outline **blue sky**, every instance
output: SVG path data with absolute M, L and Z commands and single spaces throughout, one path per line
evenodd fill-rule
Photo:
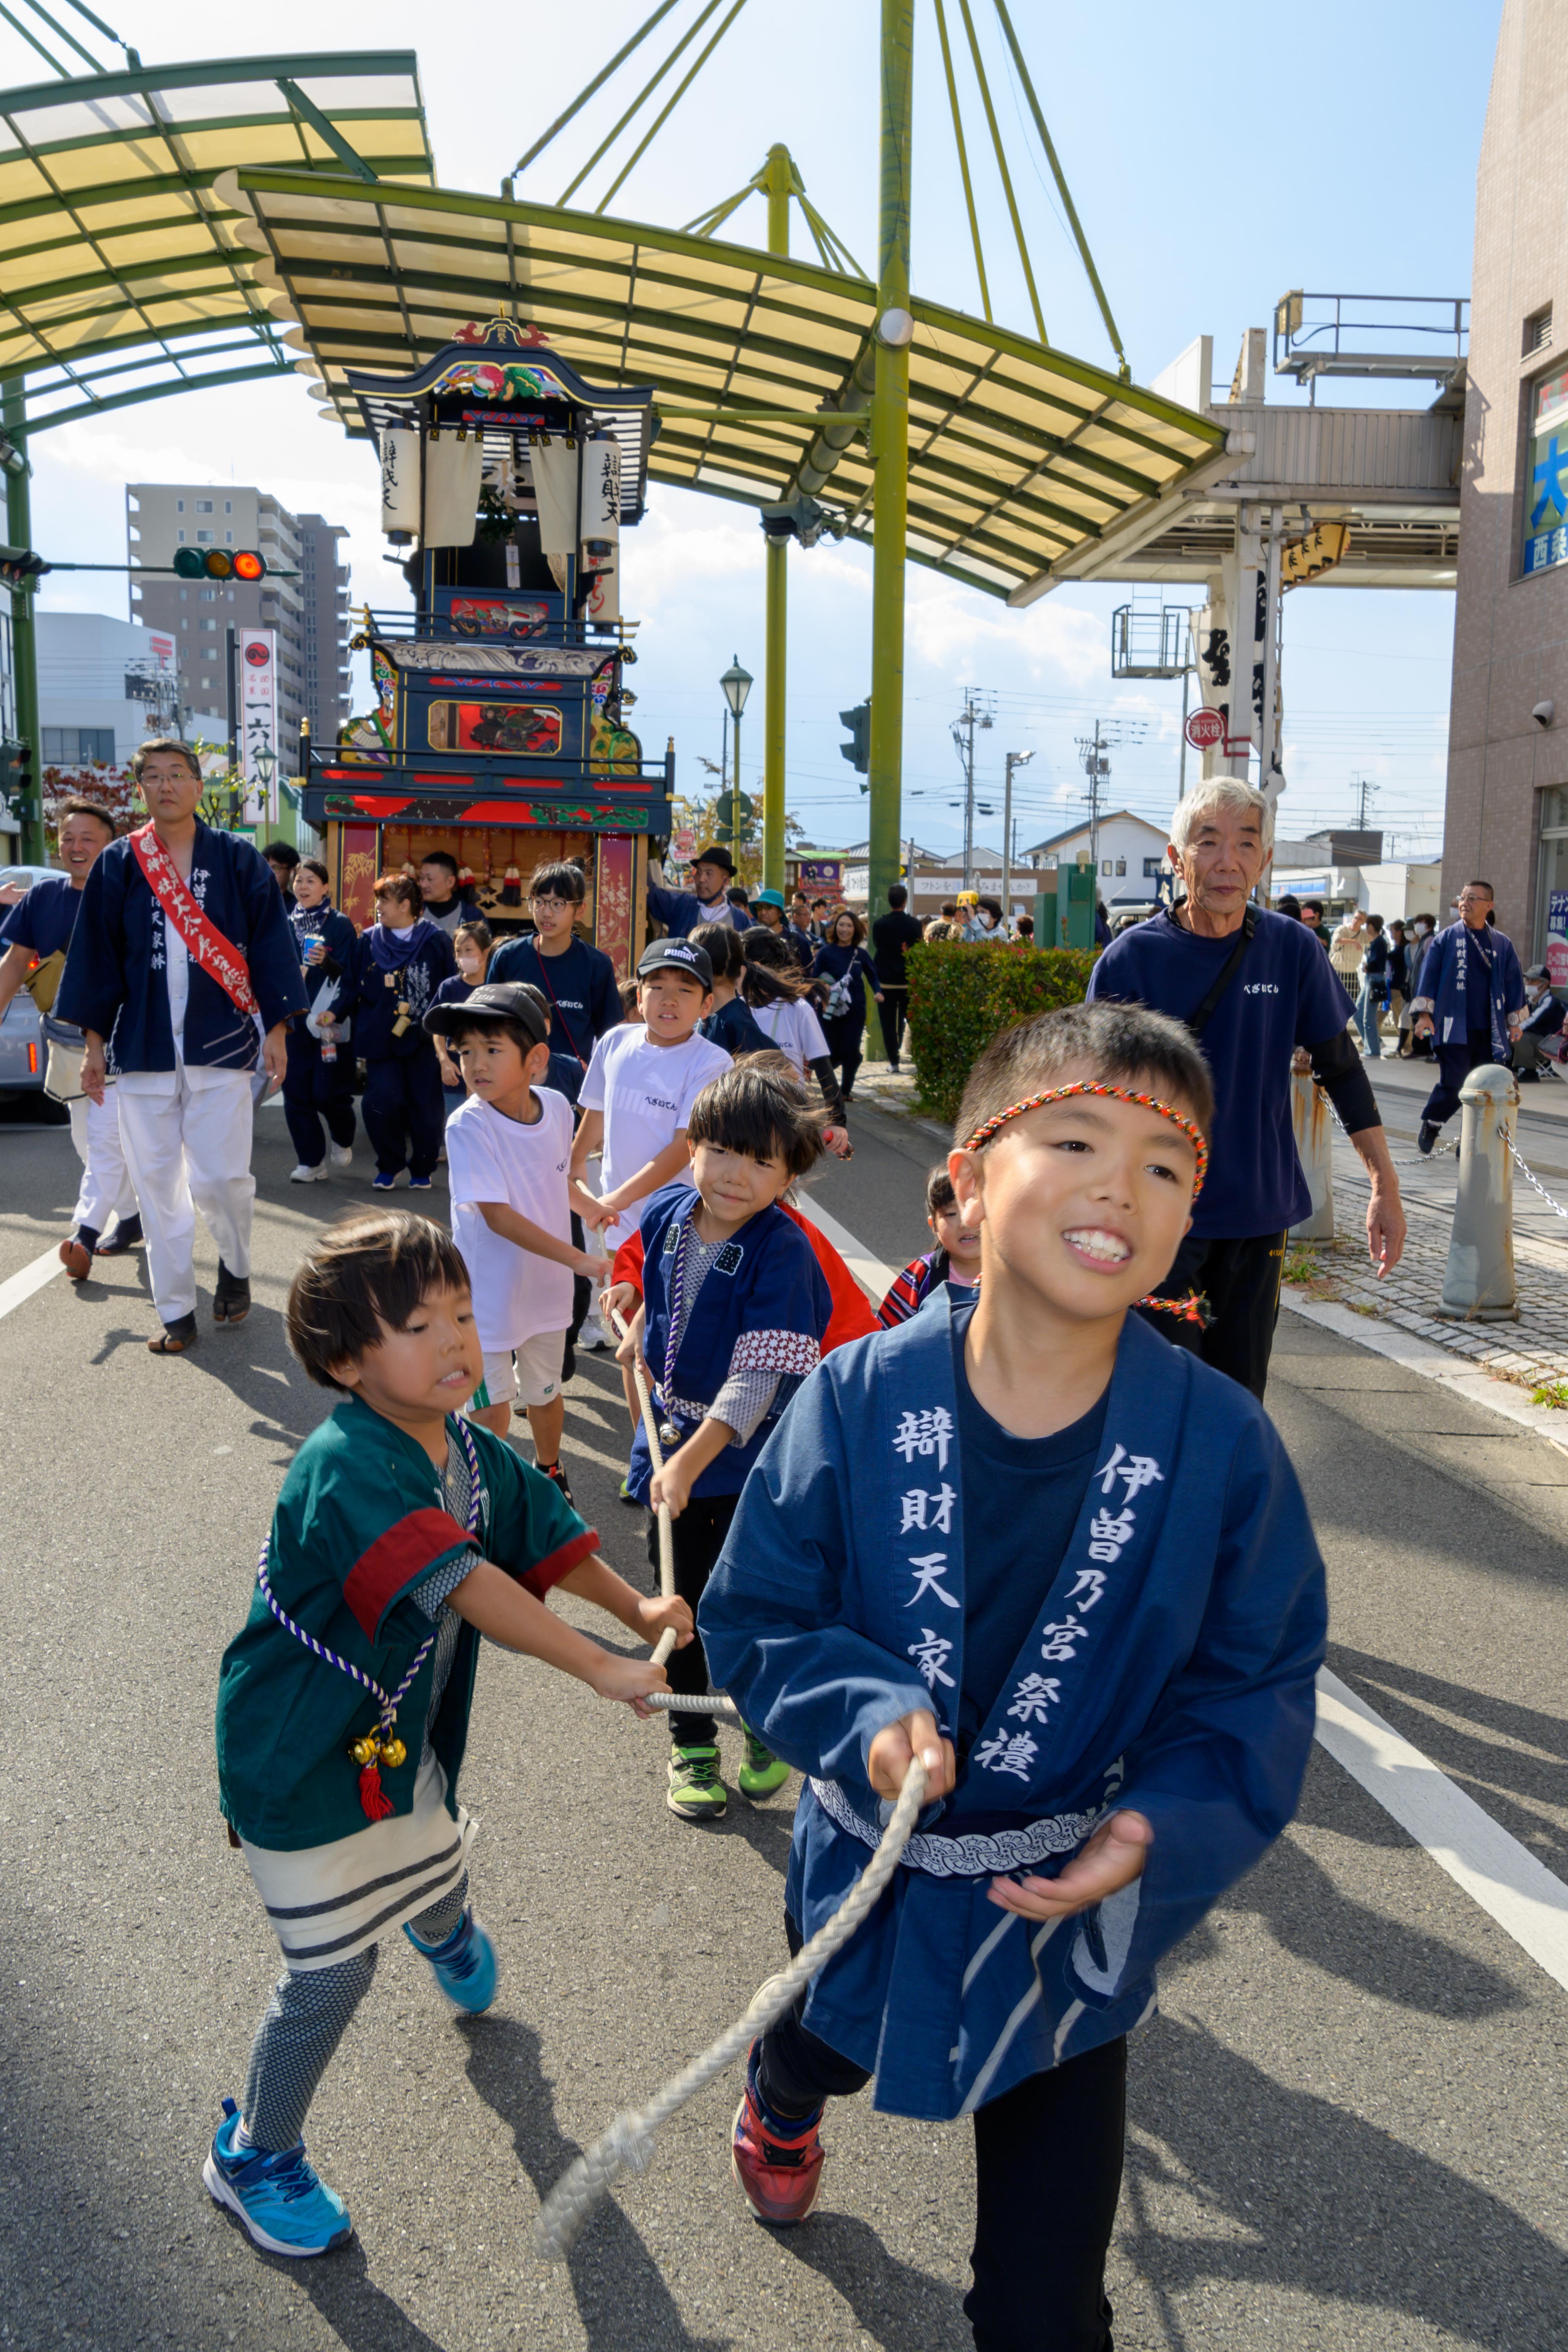
M 1475 171 L 1499 12 L 1496 0 L 1260 10 L 1215 0 L 1199 16 L 1131 0 L 1119 10 L 1014 5 L 1037 89 L 1138 379 L 1145 383 L 1198 332 L 1215 335 L 1215 375 L 1228 379 L 1241 335 L 1290 286 L 1391 294 L 1468 293 Z M 1109 675 L 1110 612 L 1127 592 L 1067 587 L 1023 613 L 910 568 L 904 827 L 933 847 L 957 843 L 959 765 L 947 730 L 970 683 L 994 694 L 998 724 L 984 738 L 980 781 L 998 790 L 1005 750 L 1034 751 L 1019 780 L 1022 843 L 1058 830 L 1080 812 L 1075 739 L 1120 718 L 1126 739 L 1113 756 L 1111 799 L 1163 821 L 1175 797 L 1177 687 L 1115 685 Z M 775 138 L 791 145 L 816 206 L 863 262 L 875 257 L 877 7 L 873 0 L 752 0 L 613 206 L 623 215 L 679 225 L 745 184 Z M 1355 774 L 1377 786 L 1374 812 L 1408 854 L 1440 838 L 1452 614 L 1450 595 L 1310 588 L 1286 600 L 1286 830 L 1348 819 Z M 251 481 L 351 526 L 355 598 L 390 602 L 370 452 L 319 420 L 300 385 L 268 384 L 171 400 L 59 430 L 36 444 L 35 541 L 58 558 L 123 560 L 123 483 L 133 478 Z M 474 16 L 461 37 L 441 40 L 427 11 L 388 0 L 373 13 L 278 0 L 264 17 L 268 51 L 403 43 L 416 49 L 442 184 L 493 191 L 522 151 L 647 10 L 607 0 L 587 18 L 552 8 Z M 698 756 L 719 757 L 721 711 L 717 678 L 734 655 L 762 678 L 763 537 L 743 509 L 656 487 L 647 521 L 626 543 L 625 610 L 643 619 L 637 725 L 651 751 L 673 733 L 681 781 L 698 786 Z M 837 713 L 868 688 L 870 553 L 826 544 L 791 558 L 789 803 L 818 842 L 843 844 L 863 833 L 865 803 L 838 751 Z M 913 279 L 930 298 L 979 310 L 930 0 L 918 0 Z M 974 0 L 1051 341 L 1087 360 L 1109 359 L 1104 333 L 990 27 L 986 0 Z M 178 0 L 142 0 L 127 33 L 152 61 L 248 52 L 229 18 Z M 639 84 L 626 70 L 526 175 L 521 193 L 554 199 Z M 994 171 L 978 156 L 977 190 L 996 316 L 1028 331 L 1030 316 Z M 119 582 L 57 574 L 41 601 L 57 609 L 125 610 Z M 34 79 L 39 61 L 0 27 L 0 70 L 8 83 Z M 761 684 L 742 743 L 746 782 L 761 772 Z M 742 241 L 763 236 L 759 198 L 729 226 Z M 644 54 L 654 58 L 696 3 L 683 0 Z M 969 118 L 972 158 L 984 139 L 977 108 Z M 603 165 L 584 192 L 595 203 L 608 182 Z M 1361 404 L 1364 386 L 1327 395 Z

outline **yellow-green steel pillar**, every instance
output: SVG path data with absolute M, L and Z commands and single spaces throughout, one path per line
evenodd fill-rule
M 874 477 L 873 538 L 874 550 L 869 781 L 868 917 L 886 911 L 888 887 L 897 878 L 901 835 L 901 764 L 910 347 L 914 331 L 910 305 L 913 0 L 882 0 L 879 232 L 876 372 L 870 419 Z
M 42 814 L 40 744 L 38 724 L 37 637 L 31 586 L 12 592 L 13 674 L 16 738 L 30 748 L 27 789 L 18 847 L 22 863 L 43 864 L 47 856 Z M 11 546 L 25 549 L 31 547 L 30 480 L 28 470 L 25 379 L 16 378 L 5 382 L 2 416 L 6 436 L 23 463 L 21 468 L 5 473 L 7 541 Z
M 763 887 L 784 891 L 784 882 L 786 772 L 785 742 L 787 630 L 788 540 L 767 540 L 765 547 L 765 636 L 763 867 Z M 768 206 L 768 250 L 786 258 L 789 251 L 792 170 L 787 149 L 776 143 L 769 152 L 763 174 Z

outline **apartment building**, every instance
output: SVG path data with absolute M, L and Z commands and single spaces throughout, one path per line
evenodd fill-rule
M 181 715 L 230 710 L 230 629 L 262 626 L 277 630 L 280 749 L 286 775 L 300 772 L 300 720 L 309 716 L 312 731 L 332 741 L 348 711 L 348 572 L 337 559 L 340 528 L 315 515 L 296 519 L 276 498 L 255 487 L 137 483 L 125 488 L 132 619 L 174 639 Z M 170 565 L 180 546 L 258 551 L 268 570 L 260 583 L 184 580 L 163 572 L 138 579 L 136 567 Z

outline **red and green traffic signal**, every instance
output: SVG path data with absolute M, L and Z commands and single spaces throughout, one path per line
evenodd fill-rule
M 245 583 L 258 583 L 267 575 L 267 561 L 258 551 L 247 550 L 233 551 L 226 549 L 182 547 L 175 551 L 173 568 L 177 576 L 186 579 L 205 578 L 218 580 L 236 579 Z

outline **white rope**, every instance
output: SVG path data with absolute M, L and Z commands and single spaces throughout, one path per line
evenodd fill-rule
M 634 1348 L 631 1368 L 640 1403 L 643 1427 L 655 1475 L 662 1471 L 664 1462 L 651 1396 L 644 1377 L 640 1359 Z M 675 1598 L 672 1520 L 668 1506 L 662 1502 L 658 1506 L 658 1566 L 661 1599 Z M 673 1627 L 662 1633 L 653 1651 L 651 1664 L 663 1667 L 676 1646 L 676 1636 Z M 617 1310 L 611 1309 L 611 1319 L 617 1335 L 625 1342 L 630 1336 L 629 1328 Z
M 915 1758 L 909 1767 L 892 1816 L 863 1873 L 839 1907 L 781 1973 L 763 1983 L 742 2015 L 680 2073 L 664 2084 L 642 2111 L 617 2114 L 605 2132 L 571 2167 L 546 2197 L 534 2225 L 534 2246 L 546 2258 L 564 2260 L 587 2216 L 624 2169 L 645 2170 L 657 2130 L 721 2074 L 789 2009 L 805 1985 L 853 1935 L 885 1890 L 913 1831 L 927 1787 L 925 1767 Z
M 743 1721 L 732 1700 L 721 1695 L 693 1696 L 670 1691 L 654 1691 L 643 1695 L 643 1703 L 652 1708 L 673 1712 L 710 1714 L 721 1719 L 740 1726 Z

